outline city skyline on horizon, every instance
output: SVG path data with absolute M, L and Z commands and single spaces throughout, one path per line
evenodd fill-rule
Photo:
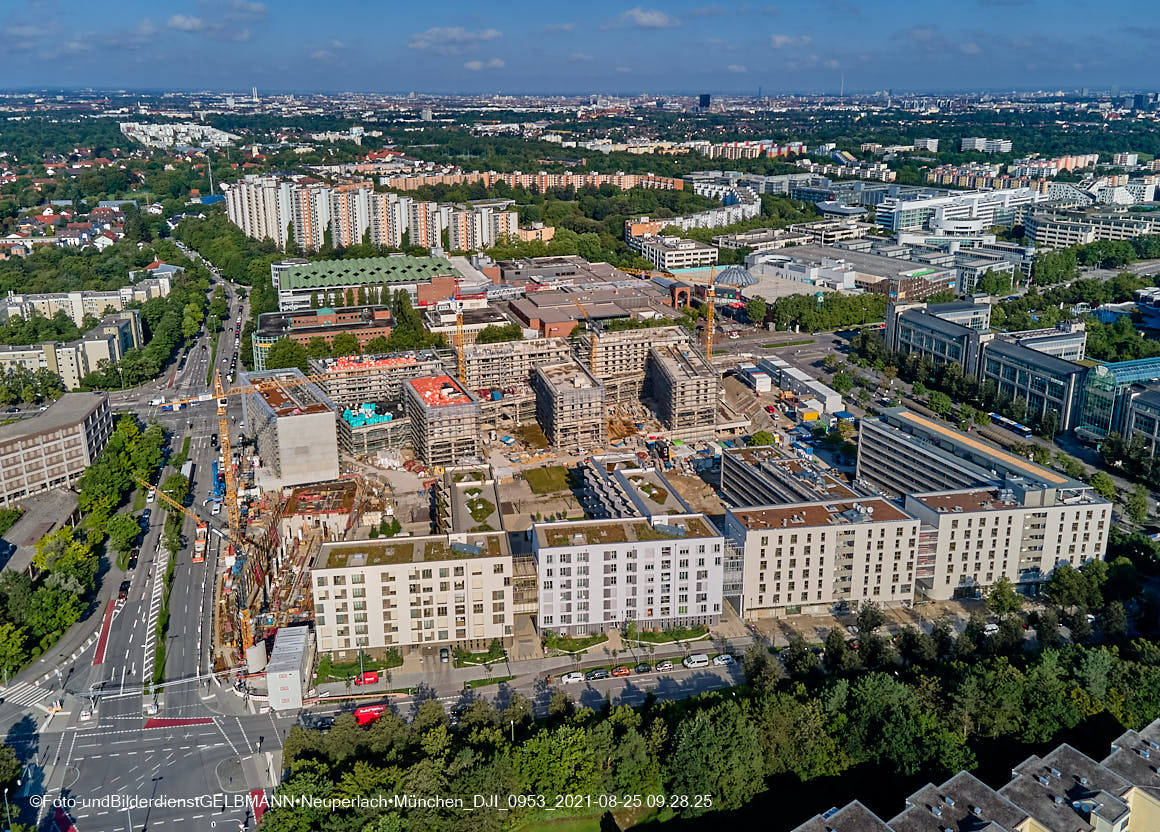
M 1147 77 L 1156 73 L 1145 48 L 1160 30 L 1147 24 L 1147 3 L 1119 0 L 1098 6 L 1086 0 L 1047 4 L 1039 0 L 979 0 L 945 8 L 904 0 L 885 14 L 840 0 L 826 0 L 822 17 L 811 9 L 743 3 L 684 2 L 632 6 L 600 0 L 581 9 L 548 9 L 521 2 L 483 12 L 459 1 L 444 3 L 438 13 L 405 7 L 386 20 L 370 19 L 360 2 L 336 0 L 325 17 L 300 0 L 266 4 L 247 0 L 194 0 L 162 11 L 142 0 L 129 0 L 97 18 L 76 13 L 76 6 L 59 0 L 27 0 L 0 19 L 7 44 L 0 61 L 9 89 L 144 89 L 196 91 L 340 92 L 533 95 L 718 93 L 722 95 L 789 94 L 862 94 L 887 89 L 912 93 L 999 92 L 1148 86 Z M 1035 19 L 1035 34 L 1022 34 L 1027 19 Z

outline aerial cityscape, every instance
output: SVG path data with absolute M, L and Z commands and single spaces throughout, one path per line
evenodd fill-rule
M 212 0 L 161 7 L 132 0 L 92 15 L 45 0 L 14 0 L 0 18 L 0 702 L 0 831 L 701 832 L 725 824 L 774 832 L 1158 832 L 1160 816 L 1160 82 L 1149 50 L 1158 33 L 1145 4 L 983 0 L 956 5 L 619 4 L 390 7 Z

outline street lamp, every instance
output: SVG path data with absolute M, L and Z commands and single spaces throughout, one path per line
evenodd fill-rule
M 4 800 L 7 823 L 8 830 L 11 828 L 11 821 L 9 804 L 7 800 L 7 797 L 9 789 L 6 786 L 4 789 Z

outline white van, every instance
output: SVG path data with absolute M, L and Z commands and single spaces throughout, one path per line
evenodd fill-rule
M 710 664 L 710 660 L 708 654 L 694 654 L 685 658 L 682 663 L 685 668 L 695 668 L 706 667 Z

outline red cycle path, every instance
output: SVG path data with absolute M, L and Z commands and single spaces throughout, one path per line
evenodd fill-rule
M 144 725 L 145 729 L 173 727 L 180 727 L 209 724 L 215 721 L 211 718 L 158 718 L 154 717 L 147 720 Z
M 102 664 L 104 659 L 116 601 L 110 600 L 107 604 L 102 623 L 100 634 L 93 661 L 93 665 L 97 665 Z

